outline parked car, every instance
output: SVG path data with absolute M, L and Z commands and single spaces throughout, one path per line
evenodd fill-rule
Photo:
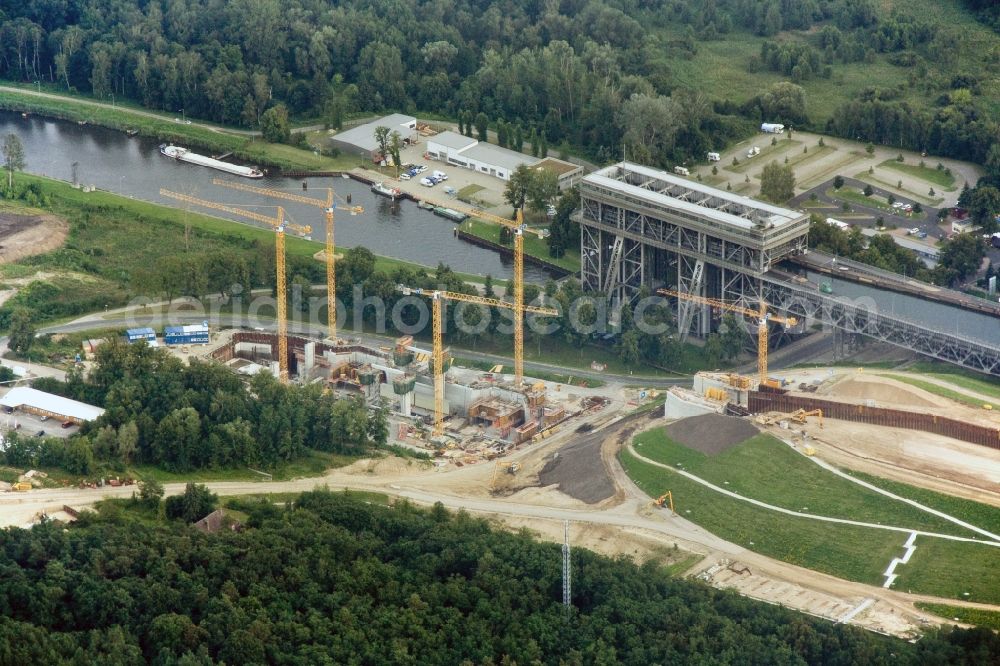
M 427 170 L 428 167 L 425 165 L 418 165 L 413 168 L 415 169 L 417 173 L 421 173 Z
M 915 235 L 919 234 L 920 230 L 919 228 L 912 228 L 908 230 L 908 235 Z
M 918 236 L 920 239 L 924 239 L 927 238 L 928 234 L 928 233 L 924 231 L 920 231 L 922 232 L 919 232 Z
M 49 418 L 49 416 L 45 415 L 41 415 L 39 419 L 39 420 L 43 422 L 48 420 Z
M 35 433 L 37 437 L 41 437 L 45 436 L 45 432 L 44 430 L 40 430 Z
M 437 183 L 428 178 L 425 177 L 420 179 L 420 184 L 427 187 L 432 187 Z
M 75 424 L 74 422 L 70 420 L 65 420 L 67 421 L 62 422 L 61 427 L 65 429 L 73 427 Z
M 402 180 L 409 180 L 411 179 L 411 175 L 407 173 L 401 173 L 399 177 Z
M 447 173 L 437 170 L 432 172 L 432 176 L 436 178 L 440 181 L 444 181 L 448 179 Z

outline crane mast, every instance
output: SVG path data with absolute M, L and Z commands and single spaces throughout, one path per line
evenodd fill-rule
M 334 210 L 348 211 L 352 216 L 364 212 L 363 206 L 335 205 L 335 198 L 339 198 L 332 188 L 326 188 L 327 195 L 325 200 L 318 199 L 276 189 L 259 187 L 222 179 L 213 179 L 213 184 L 237 190 L 244 191 L 319 207 L 324 209 L 326 226 L 325 251 L 328 321 L 328 336 L 331 341 L 337 341 L 337 322 L 334 230 L 335 232 Z
M 432 299 L 433 364 L 435 409 L 434 420 L 434 436 L 440 435 L 443 431 L 445 385 L 444 380 L 443 321 L 443 301 L 450 300 L 489 306 L 507 308 L 516 310 L 516 305 L 494 298 L 447 291 L 425 291 L 418 288 L 401 287 L 400 291 L 405 294 L 429 295 Z M 558 310 L 536 306 L 521 306 L 522 318 L 524 312 L 549 316 L 558 315 Z
M 513 312 L 514 316 L 514 354 L 515 384 L 520 387 L 523 383 L 523 368 L 524 336 L 523 325 L 524 317 L 523 236 L 527 230 L 523 221 L 523 212 L 520 207 L 515 210 L 516 220 L 510 220 L 475 208 L 459 206 L 450 202 L 443 202 L 428 198 L 424 198 L 424 202 L 445 207 L 449 207 L 472 216 L 490 221 L 512 230 L 514 235 L 514 268 L 513 272 L 514 296 Z
M 280 206 L 276 206 L 276 216 L 272 217 L 226 204 L 214 202 L 162 189 L 160 195 L 207 208 L 226 212 L 252 220 L 270 225 L 275 230 L 277 316 L 278 338 L 278 357 L 280 378 L 282 382 L 287 382 L 289 378 L 287 332 L 287 292 L 285 250 L 285 229 L 289 228 L 303 234 L 311 233 L 311 227 L 294 224 L 284 219 L 284 209 Z
M 749 309 L 737 304 L 731 303 L 717 299 L 684 293 L 673 289 L 662 288 L 657 290 L 658 295 L 678 298 L 736 313 L 755 319 L 758 325 L 757 354 L 757 366 L 760 384 L 765 384 L 768 378 L 768 322 L 773 321 L 788 327 L 796 325 L 798 320 L 794 317 L 768 314 L 767 305 L 762 299 L 758 310 Z

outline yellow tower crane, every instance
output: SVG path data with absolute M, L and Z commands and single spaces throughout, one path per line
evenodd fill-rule
M 493 222 L 514 231 L 514 273 L 513 277 L 514 289 L 514 296 L 513 305 L 507 304 L 514 311 L 514 352 L 515 384 L 520 387 L 523 383 L 523 344 L 524 336 L 523 323 L 525 310 L 524 299 L 523 254 L 523 235 L 526 230 L 541 236 L 539 232 L 527 229 L 523 221 L 523 214 L 521 209 L 516 209 L 516 220 L 512 220 L 486 212 L 480 209 L 462 206 L 451 202 L 443 202 L 423 197 L 423 201 L 434 205 L 453 209 L 471 216 Z
M 215 184 L 233 189 L 320 207 L 324 209 L 326 214 L 326 238 L 325 251 L 327 283 L 328 321 L 329 339 L 335 342 L 337 325 L 334 228 L 334 210 L 348 211 L 352 216 L 364 212 L 363 207 L 346 205 L 342 198 L 337 195 L 332 188 L 327 188 L 327 196 L 325 200 L 317 199 L 270 188 L 264 188 L 216 178 L 211 181 Z M 335 199 L 339 199 L 343 203 L 335 205 Z
M 226 212 L 270 225 L 275 231 L 277 311 L 278 333 L 278 356 L 281 382 L 288 382 L 287 310 L 285 251 L 285 229 L 291 229 L 304 235 L 311 233 L 311 227 L 294 224 L 284 219 L 284 208 L 276 206 L 276 217 L 271 217 L 229 205 L 205 200 L 166 190 L 161 188 L 160 195 L 188 203 Z
M 749 309 L 739 305 L 715 299 L 683 293 L 673 289 L 658 289 L 657 293 L 663 296 L 678 298 L 736 313 L 756 319 L 758 323 L 758 354 L 757 363 L 760 386 L 766 384 L 768 379 L 768 322 L 772 321 L 783 325 L 787 328 L 796 325 L 797 321 L 795 317 L 769 314 L 767 310 L 767 304 L 761 301 L 758 310 Z
M 402 287 L 401 291 L 405 294 L 429 295 L 432 300 L 432 325 L 433 341 L 434 389 L 435 410 L 433 435 L 437 436 L 443 433 L 444 405 L 444 383 L 443 316 L 443 300 L 451 300 L 516 310 L 515 304 L 488 297 L 439 290 L 427 291 Z M 558 315 L 558 310 L 535 306 L 522 306 L 522 312 L 551 316 Z

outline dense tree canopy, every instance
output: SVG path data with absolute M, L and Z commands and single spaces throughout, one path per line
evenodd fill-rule
M 194 361 L 186 365 L 165 350 L 113 339 L 98 348 L 93 370 L 85 377 L 76 372 L 64 383 L 49 379 L 35 386 L 105 407 L 105 414 L 86 431 L 66 442 L 58 438 L 12 437 L 3 455 L 8 464 L 20 466 L 57 465 L 82 475 L 91 472 L 95 453 L 105 461 L 124 464 L 131 459 L 175 471 L 274 464 L 299 458 L 309 450 L 354 454 L 386 443 L 385 409 L 369 410 L 361 398 L 340 400 L 317 385 L 300 386 L 284 385 L 267 373 L 258 373 L 247 383 L 222 364 Z
M 293 116 L 322 117 L 337 127 L 348 113 L 389 110 L 435 112 L 459 119 L 467 134 L 493 124 L 508 144 L 533 133 L 532 150 L 569 141 L 601 161 L 620 156 L 623 139 L 637 149 L 648 145 L 636 139 L 649 133 L 648 119 L 673 109 L 650 152 L 635 157 L 664 167 L 695 157 L 749 131 L 762 119 L 808 126 L 807 107 L 796 84 L 818 76 L 830 78 L 838 64 L 872 62 L 877 53 L 911 72 L 910 85 L 950 86 L 927 76 L 928 68 L 954 58 L 954 45 L 964 37 L 946 23 L 912 13 L 901 5 L 888 12 L 873 0 L 716 0 L 699 4 L 680 0 L 612 3 L 590 0 L 555 2 L 457 0 L 442 5 L 409 0 L 322 2 L 315 0 L 266 0 L 192 3 L 185 0 L 75 0 L 60 2 L 0 1 L 0 76 L 27 82 L 41 79 L 102 98 L 127 97 L 152 107 L 227 123 L 267 129 L 272 139 L 285 136 L 270 109 L 283 104 Z M 874 88 L 837 111 L 827 129 L 839 135 L 981 161 L 995 134 L 996 115 L 975 95 L 979 74 L 957 76 L 941 108 L 914 108 L 897 100 L 902 90 Z M 752 71 L 766 68 L 790 79 L 750 100 L 729 100 L 712 108 L 674 78 L 671 62 L 695 56 L 700 43 L 740 31 L 768 37 L 797 30 L 796 39 L 767 40 L 746 65 Z M 993 3 L 965 0 L 987 24 L 998 25 Z M 751 122 L 732 117 L 736 110 Z
M 203 535 L 181 524 L 159 525 L 133 521 L 117 504 L 65 531 L 57 523 L 0 532 L 0 663 L 138 663 L 427 664 L 622 664 L 687 663 L 815 664 L 917 664 L 994 663 L 1000 655 L 1000 639 L 987 630 L 930 632 L 916 645 L 819 620 L 694 583 L 670 579 L 654 565 L 638 567 L 624 559 L 612 560 L 578 548 L 573 551 L 573 610 L 567 615 L 562 608 L 559 546 L 535 542 L 528 535 L 495 532 L 485 522 L 438 508 L 423 512 L 398 502 L 392 510 L 346 495 L 315 490 L 284 510 L 264 502 L 237 505 L 250 514 L 245 531 Z

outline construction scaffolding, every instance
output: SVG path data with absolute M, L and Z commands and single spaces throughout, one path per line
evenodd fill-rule
M 508 438 L 511 428 L 518 426 L 524 422 L 524 406 L 515 402 L 494 397 L 488 397 L 476 401 L 469 407 L 467 415 L 470 422 L 490 428 L 495 429 L 501 438 Z

